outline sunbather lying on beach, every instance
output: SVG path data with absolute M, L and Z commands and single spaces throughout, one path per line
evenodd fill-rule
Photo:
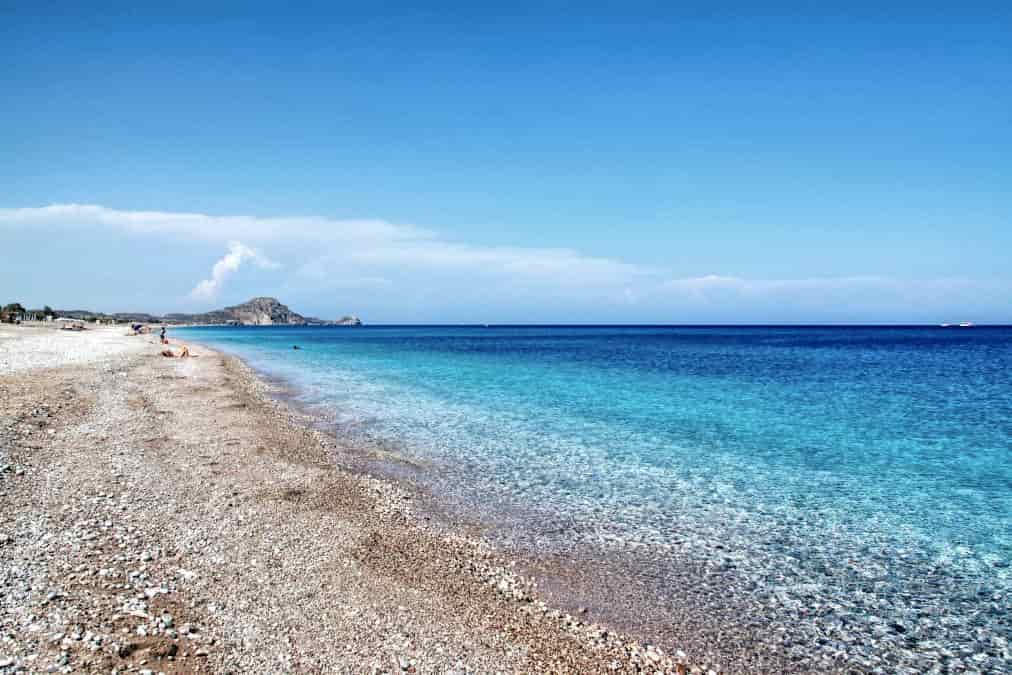
M 177 356 L 180 358 L 191 357 L 190 350 L 189 352 L 188 346 L 183 345 L 180 354 Z M 162 356 L 171 358 L 175 358 L 177 355 L 170 349 L 165 349 L 160 352 Z

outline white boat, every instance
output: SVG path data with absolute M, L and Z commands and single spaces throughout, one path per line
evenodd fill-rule
M 958 325 L 961 327 L 974 327 L 974 324 L 971 322 L 962 322 Z

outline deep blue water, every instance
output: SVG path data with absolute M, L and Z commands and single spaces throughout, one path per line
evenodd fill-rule
M 191 328 L 176 333 L 242 356 L 254 367 L 293 383 L 303 404 L 327 411 L 344 434 L 392 448 L 425 464 L 450 500 L 496 513 L 506 504 L 525 513 L 526 535 L 546 546 L 589 545 L 605 551 L 649 551 L 659 563 L 717 555 L 742 583 L 738 592 L 761 596 L 772 621 L 808 621 L 810 605 L 836 604 L 850 635 L 879 635 L 882 650 L 899 650 L 904 663 L 928 656 L 994 670 L 1007 653 L 1012 553 L 1012 328 L 754 327 L 409 327 L 321 328 Z M 814 634 L 831 635 L 837 626 L 814 625 Z M 890 640 L 894 624 L 902 625 L 902 640 Z

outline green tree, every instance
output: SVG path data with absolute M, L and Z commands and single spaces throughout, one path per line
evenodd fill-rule
M 43 311 L 43 315 L 48 317 L 51 316 L 55 316 L 55 312 L 49 305 L 45 305 Z
M 25 312 L 24 306 L 17 302 L 4 305 L 1 312 L 0 310 L 0 320 L 5 320 L 12 323 L 17 316 Z

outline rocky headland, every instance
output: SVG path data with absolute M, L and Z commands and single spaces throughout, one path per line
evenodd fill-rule
M 84 310 L 56 310 L 56 316 L 85 320 L 96 319 L 103 321 L 180 324 L 228 325 L 304 325 L 327 326 L 362 326 L 362 321 L 354 315 L 347 315 L 335 320 L 322 319 L 300 315 L 274 297 L 257 297 L 240 304 L 202 313 L 173 313 L 159 315 L 142 312 L 120 312 L 109 314 Z

